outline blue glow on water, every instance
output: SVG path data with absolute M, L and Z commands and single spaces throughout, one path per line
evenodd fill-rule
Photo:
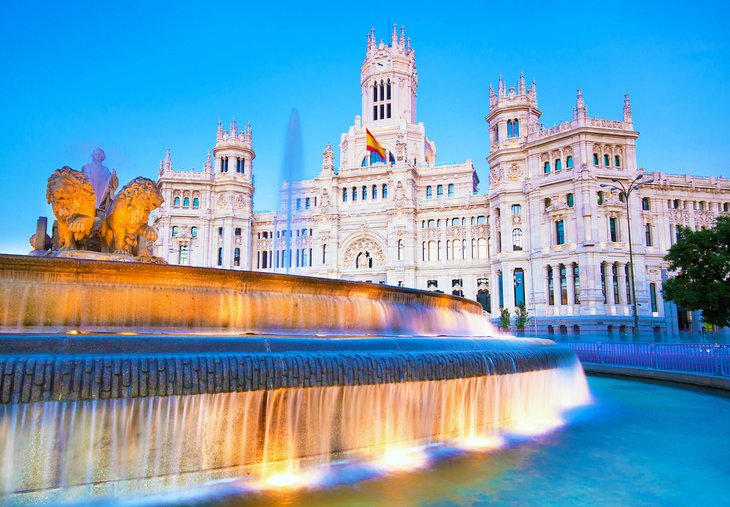
M 170 504 L 203 505 L 213 501 L 229 506 L 269 504 L 302 505 L 383 505 L 388 506 L 439 505 L 721 505 L 730 497 L 727 422 L 730 418 L 730 398 L 699 391 L 667 387 L 654 384 L 593 377 L 589 380 L 595 404 L 564 414 L 566 424 L 552 432 L 530 438 L 509 434 L 502 449 L 485 451 L 467 451 L 456 447 L 434 446 L 423 449 L 431 467 L 400 473 L 386 473 L 371 464 L 337 463 L 322 474 L 316 485 L 283 491 L 254 491 L 235 481 L 209 484 L 189 493 L 172 497 L 143 500 L 144 504 L 154 504 L 160 501 Z

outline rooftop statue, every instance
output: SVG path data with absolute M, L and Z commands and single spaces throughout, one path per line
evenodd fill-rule
M 149 214 L 165 202 L 156 183 L 148 178 L 138 177 L 123 187 L 119 194 L 115 196 L 118 180 L 115 171 L 111 171 L 101 163 L 105 160 L 104 150 L 96 149 L 92 154 L 92 162 L 85 164 L 80 172 L 66 166 L 55 171 L 48 180 L 46 197 L 52 207 L 56 220 L 52 230 L 52 238 L 46 233 L 47 220 L 44 216 L 39 218 L 35 234 L 29 239 L 33 249 L 31 255 L 43 256 L 50 255 L 69 257 L 86 257 L 110 260 L 133 260 L 160 263 L 164 261 L 153 256 L 150 243 L 157 239 L 157 231 L 148 225 Z

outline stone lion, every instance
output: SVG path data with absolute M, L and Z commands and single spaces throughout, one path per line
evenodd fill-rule
M 155 182 L 147 178 L 137 177 L 121 189 L 114 199 L 112 204 L 102 222 L 101 227 L 102 240 L 108 251 L 115 253 L 136 255 L 139 235 L 150 241 L 157 241 L 157 232 L 148 223 L 150 212 L 159 207 L 164 201 L 161 192 Z
M 58 250 L 71 250 L 77 248 L 77 244 L 90 235 L 94 223 L 96 196 L 90 180 L 82 172 L 73 170 L 67 165 L 53 173 L 48 180 L 46 198 L 51 205 L 58 224 Z

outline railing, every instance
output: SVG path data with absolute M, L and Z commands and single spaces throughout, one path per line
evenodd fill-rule
M 674 343 L 670 344 L 599 342 L 559 342 L 574 350 L 581 362 L 593 364 L 624 367 L 641 368 L 653 370 L 730 377 L 730 345 L 692 344 Z

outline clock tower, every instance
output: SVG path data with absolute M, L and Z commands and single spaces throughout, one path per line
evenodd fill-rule
M 410 45 L 410 39 L 406 39 L 403 26 L 399 37 L 395 23 L 389 45 L 383 41 L 377 42 L 374 30 L 369 33 L 366 57 L 361 69 L 362 109 L 363 124 L 377 127 L 400 124 L 403 120 L 408 124 L 416 123 L 416 105 L 417 73 L 415 59 L 415 51 Z

